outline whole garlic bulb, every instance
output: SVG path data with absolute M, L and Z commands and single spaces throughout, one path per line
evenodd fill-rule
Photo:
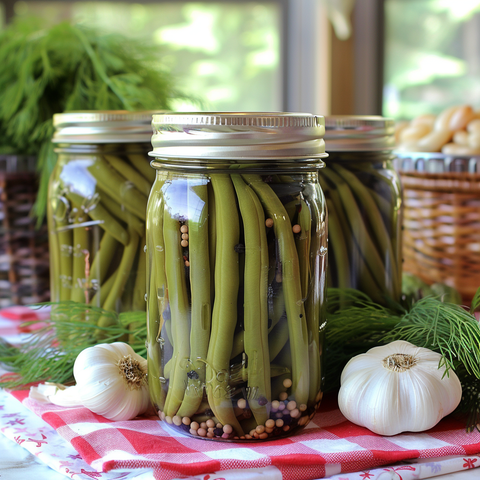
M 52 403 L 62 406 L 83 406 L 95 413 L 115 421 L 120 421 L 132 419 L 146 411 L 150 403 L 147 381 L 147 361 L 139 355 L 127 344 L 120 342 L 108 344 L 100 344 L 84 349 L 76 358 L 74 368 L 75 386 L 66 388 L 62 385 L 48 384 L 40 387 L 31 392 L 31 396 L 41 401 L 46 399 Z
M 405 431 L 420 432 L 431 428 L 458 406 L 462 396 L 462 387 L 456 374 L 451 370 L 444 377 L 445 367 L 438 368 L 441 355 L 426 348 L 417 347 L 407 341 L 395 341 L 387 345 L 373 348 L 368 351 L 353 358 L 346 365 L 341 376 L 341 386 L 338 398 L 340 410 L 347 419 L 356 424 L 363 426 L 380 435 L 391 436 Z

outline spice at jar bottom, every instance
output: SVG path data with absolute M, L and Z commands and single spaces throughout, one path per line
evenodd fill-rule
M 219 440 L 254 441 L 289 435 L 309 423 L 320 403 L 322 396 L 322 364 L 326 253 L 326 214 L 324 198 L 317 179 L 317 165 L 304 173 L 291 173 L 286 166 L 270 160 L 271 175 L 263 175 L 258 163 L 231 164 L 209 171 L 198 167 L 194 173 L 185 167 L 185 163 L 174 169 L 160 160 L 152 162 L 158 172 L 147 206 L 147 263 L 148 373 L 150 394 L 162 420 L 192 436 Z

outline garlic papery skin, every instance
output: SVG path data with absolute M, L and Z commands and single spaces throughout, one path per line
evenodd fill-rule
M 76 388 L 80 399 L 83 405 L 93 412 L 115 421 L 129 420 L 145 412 L 150 403 L 147 380 L 147 361 L 142 357 L 134 352 L 130 346 L 121 342 L 116 342 L 111 344 L 99 344 L 84 350 L 78 355 L 74 365 L 74 375 L 76 382 Z
M 439 367 L 441 355 L 426 348 L 417 347 L 407 341 L 395 341 L 387 345 L 374 348 L 351 359 L 342 371 L 341 386 L 338 397 L 339 407 L 343 415 L 353 423 L 367 428 L 375 433 L 386 436 L 395 435 L 405 431 L 420 432 L 432 428 L 445 416 L 454 411 L 462 399 L 462 387 L 457 375 L 451 370 L 445 375 L 445 366 Z
M 48 401 L 57 405 L 66 407 L 83 406 L 95 413 L 101 415 L 110 420 L 119 421 L 129 420 L 145 412 L 150 404 L 147 380 L 147 361 L 139 355 L 127 344 L 120 342 L 109 344 L 100 344 L 84 349 L 76 358 L 73 372 L 77 384 L 72 387 L 66 387 L 52 383 L 31 388 L 30 396 L 40 401 Z

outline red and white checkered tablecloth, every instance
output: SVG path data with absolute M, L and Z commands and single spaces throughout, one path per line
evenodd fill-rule
M 409 459 L 445 457 L 455 455 L 474 455 L 480 453 L 480 432 L 465 433 L 464 422 L 452 417 L 445 418 L 435 428 L 423 433 L 406 433 L 390 437 L 379 436 L 346 420 L 337 408 L 335 395 L 325 399 L 320 410 L 304 431 L 289 438 L 259 443 L 228 443 L 191 438 L 165 429 L 163 424 L 156 418 L 144 417 L 122 422 L 112 422 L 83 408 L 64 408 L 51 405 L 40 404 L 27 397 L 28 391 L 14 393 L 25 405 L 49 424 L 79 452 L 85 461 L 98 471 L 150 468 L 154 470 L 156 479 L 161 480 L 205 474 L 234 469 L 260 468 L 272 465 L 281 471 L 283 479 L 302 480 L 322 478 L 334 473 L 361 471 Z
M 107 472 L 116 470 L 153 469 L 156 480 L 164 480 L 203 475 L 206 480 L 211 474 L 238 469 L 263 468 L 273 466 L 280 471 L 283 479 L 294 480 L 316 479 L 342 473 L 368 471 L 382 465 L 391 465 L 405 460 L 422 459 L 436 459 L 454 456 L 468 456 L 480 454 L 480 432 L 466 433 L 464 422 L 453 416 L 445 417 L 434 429 L 421 433 L 405 433 L 391 437 L 383 437 L 375 434 L 346 420 L 338 409 L 335 395 L 327 396 L 312 421 L 302 432 L 288 438 L 258 443 L 229 443 L 192 438 L 172 431 L 155 417 L 140 417 L 131 421 L 114 422 L 94 414 L 85 408 L 65 408 L 36 402 L 28 397 L 28 391 L 12 392 L 16 398 L 50 425 L 77 450 L 86 462 L 99 472 Z M 464 468 L 477 467 L 475 459 Z

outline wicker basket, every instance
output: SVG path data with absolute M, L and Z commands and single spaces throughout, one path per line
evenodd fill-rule
M 413 273 L 428 284 L 442 282 L 457 289 L 466 303 L 472 298 L 480 284 L 480 157 L 452 157 L 439 154 L 427 154 L 423 153 L 407 154 L 397 154 L 397 168 L 400 174 L 404 192 L 404 222 L 403 243 L 404 271 Z
M 12 305 L 26 305 L 50 300 L 49 287 L 48 233 L 46 226 L 36 229 L 34 220 L 30 214 L 37 192 L 37 184 L 35 172 L 35 159 L 30 157 L 8 156 L 0 156 L 0 307 Z

